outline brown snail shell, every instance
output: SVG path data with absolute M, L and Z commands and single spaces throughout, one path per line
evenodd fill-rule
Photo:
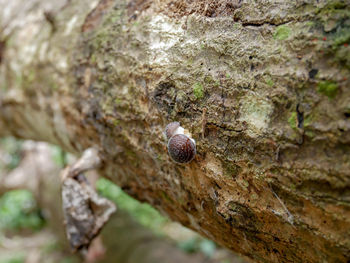
M 176 130 L 180 127 L 180 123 L 178 122 L 172 122 L 168 124 L 165 129 L 165 135 L 168 140 L 173 136 Z
M 187 163 L 193 160 L 196 154 L 196 146 L 193 140 L 192 140 L 187 136 L 183 134 L 177 134 L 173 136 L 172 136 L 168 142 L 168 150 L 169 154 L 173 161 L 177 162 L 178 163 Z

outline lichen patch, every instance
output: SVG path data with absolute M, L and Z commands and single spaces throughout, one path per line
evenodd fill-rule
M 242 98 L 242 104 L 240 110 L 240 121 L 248 123 L 248 132 L 251 137 L 256 137 L 256 134 L 263 132 L 268 128 L 269 121 L 273 108 L 271 104 L 265 99 L 261 97 L 254 94 L 249 93 Z
M 179 35 L 183 33 L 183 30 L 180 23 L 171 23 L 169 19 L 162 15 L 155 15 L 149 23 L 149 49 L 151 53 L 150 58 L 154 60 L 156 64 L 164 65 L 169 63 L 168 52 L 174 45 L 180 41 Z

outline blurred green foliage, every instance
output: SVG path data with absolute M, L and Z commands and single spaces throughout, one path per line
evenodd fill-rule
M 96 186 L 99 193 L 103 196 L 113 201 L 117 205 L 118 209 L 121 209 L 129 213 L 136 221 L 145 226 L 151 228 L 154 232 L 160 233 L 162 225 L 170 221 L 168 219 L 162 216 L 159 212 L 149 205 L 144 203 L 141 203 L 128 195 L 119 187 L 109 180 L 104 178 L 100 178 L 97 182 Z M 178 242 L 178 247 L 184 251 L 188 253 L 192 253 L 201 252 L 207 256 L 212 257 L 216 250 L 216 245 L 213 241 L 197 236 L 187 240 Z
M 162 225 L 168 221 L 168 219 L 162 216 L 158 211 L 148 204 L 144 203 L 141 203 L 128 195 L 119 187 L 110 181 L 104 178 L 100 178 L 97 182 L 96 187 L 99 193 L 103 196 L 111 200 L 116 204 L 118 208 L 128 212 L 136 221 L 145 226 L 150 228 L 154 231 L 159 233 L 159 229 Z
M 52 155 L 52 159 L 58 166 L 63 168 L 67 163 L 67 153 L 61 148 L 57 146 L 51 146 Z
M 20 153 L 21 151 L 22 141 L 14 138 L 12 137 L 8 137 L 0 139 L 0 149 L 6 154 L 3 159 L 0 163 L 0 169 L 4 169 L 9 170 L 16 168 L 20 161 L 21 157 Z
M 17 256 L 6 257 L 2 259 L 0 259 L 0 263 L 24 263 L 25 261 L 25 257 L 22 255 L 15 255 Z
M 0 230 L 13 230 L 13 231 L 25 229 L 38 230 L 42 228 L 45 222 L 41 215 L 34 198 L 31 192 L 27 190 L 13 190 L 5 193 L 0 199 Z
M 65 258 L 61 259 L 59 263 L 77 263 L 79 262 L 77 258 L 71 257 L 63 257 Z
M 213 241 L 199 237 L 195 237 L 178 243 L 178 247 L 184 251 L 188 253 L 202 252 L 204 254 L 208 257 L 212 257 L 214 254 L 216 250 L 216 245 Z

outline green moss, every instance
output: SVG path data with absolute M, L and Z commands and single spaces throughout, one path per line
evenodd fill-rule
M 326 80 L 328 81 L 323 81 L 318 83 L 318 87 L 317 91 L 325 95 L 331 99 L 335 97 L 337 93 L 338 89 L 338 87 L 337 83 L 333 82 L 334 81 L 330 81 Z
M 241 25 L 240 23 L 234 23 L 233 25 L 233 29 L 237 29 L 242 26 Z
M 290 126 L 292 129 L 296 129 L 297 127 L 297 114 L 296 112 L 292 112 L 290 118 L 289 116 L 288 122 Z
M 284 40 L 288 38 L 291 33 L 291 29 L 287 26 L 286 25 L 282 25 L 277 27 L 275 32 L 274 35 L 274 39 L 280 40 Z
M 118 98 L 117 97 L 114 101 L 115 104 L 117 105 L 121 105 L 123 101 L 124 100 L 122 100 Z
M 113 125 L 115 126 L 119 126 L 120 122 L 121 121 L 116 119 L 114 120 L 113 121 Z
M 274 85 L 274 83 L 272 79 L 270 78 L 269 77 L 266 81 L 267 85 L 271 87 L 275 86 Z
M 196 99 L 200 99 L 204 97 L 204 89 L 202 84 L 198 82 L 197 83 L 193 85 L 193 93 L 196 98 Z
M 316 23 L 312 21 L 308 21 L 307 23 L 306 21 L 306 26 L 311 27 L 313 27 L 315 24 Z
M 306 129 L 312 122 L 312 117 L 313 116 L 309 115 L 304 117 L 303 125 Z

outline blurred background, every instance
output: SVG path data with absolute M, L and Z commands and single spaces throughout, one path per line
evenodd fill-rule
M 55 262 L 64 263 L 87 262 L 113 262 L 118 263 L 137 262 L 141 263 L 152 262 L 203 262 L 236 263 L 245 261 L 224 248 L 163 216 L 148 204 L 141 203 L 126 194 L 116 185 L 107 179 L 101 178 L 94 172 L 87 174 L 88 179 L 94 183 L 99 194 L 111 200 L 116 204 L 118 209 L 100 235 L 93 242 L 85 259 L 71 253 L 65 235 L 64 222 L 62 212 L 60 190 L 60 171 L 68 164 L 74 162 L 75 158 L 58 147 L 41 142 L 23 141 L 9 137 L 0 139 L 0 263 L 32 263 L 43 262 L 48 263 Z

